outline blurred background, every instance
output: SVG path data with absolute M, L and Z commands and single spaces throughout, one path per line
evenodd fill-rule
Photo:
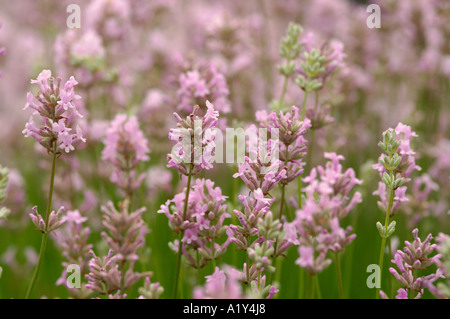
M 336 152 L 345 156 L 344 167 L 352 167 L 364 182 L 357 190 L 363 194 L 363 200 L 345 220 L 358 236 L 343 255 L 344 293 L 348 298 L 372 298 L 375 292 L 366 286 L 367 265 L 378 263 L 380 237 L 374 223 L 384 219 L 374 195 L 379 179 L 378 173 L 372 169 L 382 151 L 377 144 L 385 130 L 401 122 L 410 126 L 419 135 L 413 141 L 417 164 L 422 168 L 408 185 L 408 201 L 396 215 L 397 229 L 393 243 L 402 247 L 403 241 L 412 239 L 411 229 L 419 226 L 421 239 L 429 233 L 449 232 L 450 164 L 450 1 L 399 0 L 369 1 L 381 6 L 381 28 L 367 28 L 367 1 L 323 0 L 176 1 L 172 0 L 12 1 L 0 0 L 0 58 L 0 164 L 10 170 L 7 198 L 2 204 L 12 211 L 7 220 L 0 221 L 0 265 L 3 269 L 0 285 L 0 298 L 23 298 L 37 259 L 41 233 L 34 231 L 28 215 L 34 205 L 45 208 L 51 160 L 42 147 L 21 133 L 31 112 L 23 111 L 31 81 L 45 68 L 66 80 L 73 74 L 79 83 L 75 90 L 81 97 L 84 117 L 82 124 L 87 143 L 58 162 L 54 205 L 78 210 L 88 218 L 92 233 L 89 240 L 98 256 L 106 253 L 107 247 L 99 235 L 102 229 L 100 206 L 111 200 L 116 203 L 124 198 L 110 180 L 111 168 L 101 161 L 102 141 L 107 126 L 117 113 L 136 114 L 149 143 L 151 160 L 138 168 L 148 176 L 133 201 L 135 208 L 146 206 L 144 217 L 151 230 L 137 268 L 154 271 L 154 279 L 167 289 L 162 297 L 170 298 L 176 257 L 166 244 L 175 238 L 167 224 L 167 217 L 155 213 L 164 202 L 182 189 L 183 184 L 174 170 L 166 168 L 166 156 L 172 146 L 166 134 L 174 124 L 172 112 L 187 112 L 186 105 L 204 105 L 207 98 L 213 102 L 229 127 L 242 127 L 254 122 L 256 111 L 270 108 L 282 92 L 283 78 L 278 71 L 280 42 L 290 22 L 296 22 L 304 28 L 302 38 L 311 35 L 319 48 L 332 40 L 342 43 L 345 56 L 342 66 L 320 92 L 320 106 L 329 111 L 330 123 L 317 130 L 312 165 L 323 165 L 323 152 Z M 33 297 L 66 298 L 70 296 L 66 288 L 55 283 L 63 271 L 61 251 L 51 239 Z M 238 204 L 237 196 L 243 184 L 231 177 L 236 167 L 228 164 L 218 164 L 204 176 L 213 180 L 229 198 L 229 209 Z M 284 263 L 280 280 L 280 298 L 297 298 L 299 284 L 296 249 L 291 249 Z M 211 94 L 186 100 L 187 80 L 193 73 L 206 81 Z M 323 298 L 335 298 L 337 289 L 334 264 L 319 276 Z M 198 273 L 188 268 L 184 269 L 185 276 L 194 279 L 185 281 L 184 296 L 189 298 L 193 286 L 204 282 L 204 276 L 213 273 L 208 265 Z M 301 107 L 304 93 L 292 80 L 286 88 L 285 104 Z M 70 14 L 66 12 L 68 4 L 79 4 L 81 11 L 81 29 L 68 29 L 66 22 Z M 233 251 L 231 245 L 221 263 L 241 267 L 245 258 L 242 251 Z M 295 185 L 289 185 L 288 196 L 296 197 Z M 306 107 L 313 107 L 315 102 L 311 97 Z M 425 199 L 419 194 L 430 189 Z M 139 296 L 135 290 L 129 297 Z

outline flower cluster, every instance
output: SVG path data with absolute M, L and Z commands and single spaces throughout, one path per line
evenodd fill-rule
M 251 292 L 261 296 L 272 296 L 275 292 L 276 288 L 270 284 L 266 286 L 266 276 L 262 273 L 266 270 L 271 273 L 275 271 L 271 258 L 279 252 L 286 250 L 289 245 L 279 245 L 277 251 L 277 243 L 282 241 L 284 234 L 280 232 L 281 225 L 278 219 L 274 220 L 272 214 L 269 210 L 274 200 L 265 196 L 262 190 L 259 187 L 248 196 L 239 195 L 239 198 L 244 206 L 243 212 L 236 210 L 233 210 L 241 225 L 230 225 L 228 229 L 227 233 L 231 241 L 236 244 L 237 248 L 246 252 L 252 263 L 248 260 L 243 266 L 245 275 L 244 282 L 249 286 Z
M 286 35 L 282 38 L 281 43 L 279 54 L 285 60 L 278 67 L 279 72 L 286 77 L 293 75 L 296 71 L 296 61 L 298 58 L 303 47 L 301 42 L 298 41 L 299 37 L 303 31 L 303 28 L 299 25 L 291 22 L 287 28 Z
M 382 182 L 378 182 L 378 190 L 372 194 L 380 196 L 379 206 L 384 212 L 387 217 L 393 217 L 401 202 L 408 201 L 405 193 L 407 188 L 403 185 L 410 180 L 409 175 L 415 170 L 420 170 L 420 167 L 415 164 L 414 156 L 415 152 L 411 149 L 410 144 L 411 137 L 417 136 L 410 127 L 399 122 L 396 128 L 387 130 L 383 134 L 383 139 L 378 145 L 382 148 L 384 152 L 379 158 L 378 163 L 373 165 L 373 168 L 379 172 Z M 377 221 L 377 227 L 381 236 L 385 238 L 390 237 L 395 230 L 395 220 L 388 225 L 382 225 Z
M 268 292 L 264 293 L 254 287 L 249 291 L 245 292 L 242 288 L 241 282 L 243 281 L 245 277 L 243 273 L 227 265 L 226 265 L 221 268 L 217 267 L 212 275 L 206 276 L 206 282 L 203 286 L 194 288 L 193 297 L 196 299 L 244 299 L 249 298 L 253 299 L 258 298 L 262 298 L 267 295 L 266 299 L 271 299 L 279 291 L 272 285 Z M 262 279 L 262 284 L 265 285 L 265 275 Z
M 62 74 L 72 73 L 78 79 L 81 87 L 88 87 L 93 84 L 106 78 L 106 72 L 104 67 L 105 61 L 105 50 L 102 43 L 102 39 L 95 30 L 90 29 L 81 34 L 72 29 L 68 29 L 65 33 L 61 34 L 56 38 L 54 46 L 55 56 L 55 60 L 58 70 Z
M 446 299 L 450 298 L 450 240 L 450 236 L 443 233 L 439 233 L 435 240 L 437 243 L 436 249 L 441 256 L 441 258 L 437 261 L 437 265 L 441 274 L 446 278 L 444 282 L 440 282 L 434 287 L 433 282 L 429 281 L 427 283 L 427 287 L 431 293 L 437 297 L 437 298 Z
M 192 112 L 184 121 L 176 112 L 174 115 L 178 122 L 176 128 L 170 129 L 169 135 L 169 139 L 175 142 L 176 144 L 168 155 L 168 163 L 167 167 L 173 167 L 179 171 L 182 175 L 197 175 L 203 170 L 212 168 L 212 163 L 214 159 L 215 142 L 214 142 L 216 134 L 215 129 L 218 122 L 219 113 L 209 101 L 206 101 L 207 110 L 204 116 L 201 118 L 195 114 L 200 109 L 197 105 Z
M 178 109 L 190 113 L 193 111 L 192 105 L 199 105 L 202 110 L 207 108 L 206 102 L 210 101 L 220 113 L 226 114 L 230 112 L 230 103 L 228 99 L 229 91 L 224 76 L 216 69 L 212 63 L 208 63 L 199 67 L 200 68 L 187 71 L 179 76 L 179 81 L 180 87 L 177 92 L 178 104 Z
M 230 217 L 226 210 L 226 206 L 224 203 L 227 197 L 223 195 L 220 187 L 214 187 L 213 181 L 202 179 L 197 179 L 190 194 L 187 205 L 186 214 L 184 214 L 185 200 L 186 196 L 185 192 L 177 194 L 172 200 L 168 200 L 157 213 L 164 213 L 168 219 L 170 228 L 176 233 L 183 232 L 181 243 L 176 241 L 170 245 L 176 252 L 181 244 L 181 249 L 189 264 L 195 268 L 202 268 L 210 261 L 218 258 L 224 254 L 230 242 L 228 238 L 224 243 L 220 244 L 217 242 L 223 234 L 225 234 L 227 228 L 224 224 L 225 219 Z
M 298 71 L 298 77 L 296 78 L 296 82 L 303 91 L 310 92 L 320 89 L 324 84 L 326 80 L 335 70 L 344 66 L 343 61 L 345 57 L 343 50 L 344 47 L 342 43 L 338 41 L 333 41 L 325 43 L 318 50 L 313 44 L 313 34 L 310 33 L 302 40 L 302 44 L 305 50 L 302 57 Z
M 426 276 L 419 276 L 418 272 L 423 269 L 426 269 L 433 264 L 437 265 L 441 256 L 439 253 L 431 258 L 427 256 L 432 253 L 436 249 L 436 244 L 431 244 L 432 237 L 430 233 L 423 243 L 418 236 L 418 230 L 417 228 L 413 230 L 414 241 L 412 242 L 405 241 L 405 247 L 403 251 L 399 250 L 396 253 L 392 262 L 397 266 L 398 270 L 397 270 L 392 267 L 389 270 L 403 287 L 398 290 L 397 299 L 420 298 L 423 294 L 423 289 L 426 288 L 442 276 L 441 270 L 438 268 L 435 274 L 431 274 Z M 385 298 L 385 293 L 381 295 Z M 417 296 L 413 296 L 415 292 Z
M 302 121 L 299 113 L 299 109 L 295 106 L 292 106 L 290 112 L 285 112 L 281 111 L 277 112 L 273 111 L 269 115 L 264 111 L 257 113 L 257 118 L 260 122 L 260 126 L 268 129 L 268 132 L 279 138 L 280 143 L 279 156 L 280 161 L 284 164 L 282 167 L 286 172 L 286 176 L 279 182 L 283 185 L 286 185 L 302 174 L 305 163 L 303 160 L 306 154 L 308 142 L 304 136 L 305 136 L 307 129 L 311 127 L 311 121 L 307 118 Z
M 147 145 L 148 143 L 143 133 L 139 128 L 139 124 L 136 116 L 128 116 L 124 114 L 118 114 L 112 122 L 106 132 L 106 136 L 104 140 L 105 147 L 102 153 L 102 159 L 107 161 L 114 165 L 114 169 L 110 180 L 115 183 L 129 196 L 136 189 L 140 186 L 145 177 L 144 173 L 138 175 L 137 171 L 137 167 L 140 162 L 150 160 L 148 155 L 149 150 Z
M 232 242 L 236 244 L 239 249 L 246 251 L 251 244 L 251 237 L 258 234 L 258 221 L 268 213 L 274 199 L 265 197 L 261 189 L 256 189 L 251 196 L 246 196 L 240 195 L 239 198 L 244 206 L 243 211 L 237 210 L 233 210 L 241 225 L 230 225 L 229 228 L 228 234 L 231 238 Z
M 89 262 L 89 268 L 90 272 L 86 276 L 88 283 L 85 287 L 97 293 L 108 295 L 117 290 L 120 290 L 122 283 L 122 278 L 117 259 L 112 250 L 109 251 L 107 256 L 101 257 L 96 256 L 92 249 L 89 254 L 91 258 Z M 127 277 L 124 282 L 127 286 L 131 286 L 135 282 L 135 278 L 129 281 Z
M 146 209 L 142 208 L 130 213 L 129 212 L 129 202 L 127 201 L 121 204 L 121 210 L 117 211 L 112 202 L 108 202 L 106 206 L 102 206 L 102 210 L 103 214 L 102 219 L 102 224 L 108 232 L 102 232 L 102 237 L 114 253 L 119 262 L 127 262 L 134 263 L 138 258 L 137 252 L 140 247 L 144 246 L 145 242 L 145 236 L 148 231 L 145 223 L 142 218 L 142 216 Z
M 86 10 L 86 17 L 88 17 L 86 22 L 87 28 L 91 28 L 97 31 L 105 40 L 110 41 L 121 40 L 126 35 L 130 28 L 131 10 L 129 2 L 124 0 L 116 0 L 112 1 L 104 0 L 95 0 L 90 3 Z
M 57 212 L 53 211 L 49 214 L 47 222 L 46 222 L 39 212 L 37 206 L 34 206 L 32 209 L 33 213 L 30 213 L 29 216 L 34 224 L 37 228 L 39 230 L 43 233 L 49 233 L 57 229 L 63 225 L 67 221 L 62 215 L 65 209 L 64 207 L 60 207 Z
M 395 129 L 389 129 L 383 133 L 383 140 L 378 145 L 382 148 L 384 152 L 379 158 L 378 163 L 373 165 L 373 168 L 378 171 L 387 187 L 393 186 L 394 190 L 400 187 L 405 183 L 410 181 L 409 175 L 415 170 L 420 170 L 421 168 L 417 165 L 416 165 L 414 156 L 415 154 L 410 145 L 412 137 L 417 137 L 416 133 L 412 131 L 411 127 L 400 122 Z M 388 173 L 392 172 L 392 178 Z
M 106 206 L 102 206 L 103 215 L 102 224 L 107 231 L 101 233 L 102 237 L 108 245 L 110 249 L 107 256 L 101 258 L 96 256 L 92 250 L 90 254 L 88 281 L 86 287 L 100 294 L 110 295 L 115 292 L 115 297 L 121 297 L 126 298 L 124 292 L 137 282 L 141 278 L 150 275 L 147 273 L 141 273 L 135 272 L 134 267 L 135 263 L 138 259 L 138 250 L 145 245 L 145 236 L 148 231 L 145 223 L 142 218 L 145 208 L 142 208 L 130 213 L 128 199 L 119 205 L 121 206 L 119 212 L 110 201 Z
M 78 82 L 72 76 L 61 89 L 61 78 L 52 78 L 50 70 L 43 70 L 38 76 L 36 80 L 31 80 L 31 84 L 37 84 L 39 90 L 35 96 L 30 92 L 27 93 L 27 102 L 24 109 L 32 108 L 34 111 L 24 129 L 23 134 L 27 137 L 32 137 L 40 143 L 50 153 L 61 154 L 61 149 L 68 153 L 74 150 L 74 144 L 79 141 L 87 142 L 82 133 L 81 128 L 76 123 L 78 118 L 82 117 L 77 108 L 76 101 L 81 98 L 73 91 Z M 39 122 L 35 122 L 35 116 L 39 115 Z
M 66 222 L 64 226 L 52 233 L 56 244 L 61 248 L 62 255 L 66 260 L 62 263 L 63 271 L 57 282 L 57 285 L 63 284 L 74 297 L 82 299 L 87 298 L 91 292 L 83 282 L 80 287 L 69 287 L 67 284 L 67 270 L 70 265 L 75 265 L 79 266 L 80 274 L 82 278 L 89 272 L 89 251 L 92 249 L 93 245 L 87 242 L 91 233 L 91 229 L 87 226 L 85 228 L 82 224 L 87 221 L 87 217 L 83 217 L 78 210 L 68 211 L 64 218 Z
M 352 229 L 349 225 L 346 229 L 341 227 L 340 222 L 361 200 L 361 194 L 357 191 L 351 198 L 350 193 L 355 186 L 363 182 L 356 178 L 354 170 L 350 168 L 344 171 L 340 162 L 344 157 L 335 153 L 325 153 L 325 158 L 329 159 L 324 168 L 320 166 L 312 169 L 310 175 L 302 179 L 308 184 L 304 189 L 306 196 L 306 201 L 301 209 L 297 211 L 296 218 L 288 229 L 287 239 L 298 246 L 299 257 L 296 263 L 307 270 L 312 274 L 317 274 L 324 270 L 332 261 L 326 258 L 328 252 L 343 252 L 345 247 L 353 241 L 356 235 L 351 233 Z
M 241 299 L 245 298 L 245 294 L 242 288 L 241 282 L 243 278 L 243 274 L 237 270 L 229 266 L 225 266 L 222 271 L 217 267 L 212 275 L 206 276 L 206 282 L 204 286 L 195 288 L 193 294 L 195 299 Z
M 262 134 L 258 133 L 256 126 L 253 125 L 247 130 L 251 133 L 248 145 L 248 154 L 250 155 L 244 157 L 244 162 L 238 164 L 238 172 L 233 175 L 234 179 L 240 177 L 251 192 L 253 192 L 260 188 L 265 196 L 282 180 L 286 178 L 286 170 L 282 167 L 282 163 L 279 157 L 279 141 L 272 136 L 268 140 L 263 138 Z
M 159 282 L 153 283 L 151 283 L 150 277 L 146 277 L 145 280 L 144 286 L 140 288 L 138 290 L 141 295 L 140 295 L 139 299 L 158 299 L 164 291 L 164 289 L 160 284 Z

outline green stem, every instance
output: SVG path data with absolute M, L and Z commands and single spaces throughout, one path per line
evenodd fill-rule
M 312 159 L 315 143 L 315 134 L 316 130 L 315 128 L 311 128 L 311 137 L 309 145 L 309 149 L 307 155 L 307 159 L 305 172 L 307 175 L 310 171 L 312 167 Z M 319 100 L 319 91 L 316 90 L 315 93 L 315 101 L 314 110 L 316 113 L 317 109 Z
M 213 237 L 212 242 L 212 258 L 213 272 L 214 272 L 216 267 L 215 254 L 215 247 L 214 249 L 215 241 L 215 237 Z
M 299 282 L 298 297 L 299 299 L 303 299 L 304 293 L 304 273 L 305 273 L 302 267 L 298 267 L 300 268 L 299 277 Z
M 317 296 L 319 299 L 323 299 L 322 298 L 319 282 L 318 278 L 318 274 L 317 274 L 312 277 L 314 277 L 314 281 L 316 288 L 317 292 Z
M 173 298 L 171 299 L 175 299 L 177 295 L 179 277 L 180 277 L 181 260 L 182 250 L 182 242 L 181 242 L 183 235 L 184 231 L 180 231 L 178 252 L 176 268 L 175 275 L 174 287 L 173 292 Z M 192 166 L 192 162 L 190 165 L 188 177 L 186 193 L 184 206 L 183 213 L 183 220 L 186 220 L 186 216 L 188 205 L 191 182 L 193 164 Z
M 311 275 L 310 278 L 311 291 L 310 299 L 314 299 L 315 295 L 315 290 L 316 286 L 314 282 L 314 276 L 316 275 Z
M 298 190 L 297 188 L 298 194 L 298 202 L 299 210 L 302 206 L 301 191 L 302 185 L 301 176 L 299 176 L 298 179 Z M 308 93 L 309 92 L 305 91 L 304 97 L 302 105 L 302 116 L 301 118 L 302 122 L 305 118 L 306 112 L 306 105 L 308 94 Z M 308 166 L 308 163 L 307 164 Z
M 384 236 L 382 239 L 380 250 L 379 263 L 380 275 L 379 282 L 381 286 L 381 282 L 383 269 L 384 254 L 386 243 L 386 239 Z M 394 190 L 395 189 L 391 188 L 388 206 L 388 208 L 386 212 L 385 223 L 385 228 L 386 230 L 389 224 L 390 213 L 392 208 L 394 195 Z M 380 298 L 379 291 L 380 293 L 380 288 L 376 288 L 376 299 Z M 392 171 L 390 172 L 391 178 L 392 181 Z
M 309 92 L 305 91 L 304 97 L 302 105 L 302 113 L 301 120 L 304 121 L 306 114 L 306 105 L 308 94 L 308 93 Z
M 310 276 L 311 280 L 311 299 L 315 299 L 314 298 L 316 294 L 318 299 L 322 299 L 319 282 L 318 279 L 318 274 L 315 274 Z
M 392 296 L 394 295 L 393 288 L 392 280 L 392 276 L 388 276 L 388 282 L 389 286 L 390 296 Z M 387 241 L 389 256 L 390 259 L 392 255 L 391 246 L 391 239 L 390 236 L 387 240 Z
M 287 88 L 288 80 L 288 76 L 285 76 L 284 79 L 282 91 L 279 102 L 279 108 L 281 109 L 283 108 L 284 98 Z
M 248 287 L 250 284 L 250 276 L 249 272 L 250 266 L 250 261 L 248 253 L 248 250 L 250 246 L 250 236 L 246 238 L 246 247 L 247 245 L 246 254 L 246 282 Z
M 48 198 L 46 215 L 45 220 L 45 231 L 42 236 L 41 245 L 37 264 L 30 283 L 26 295 L 26 299 L 29 299 L 30 296 L 39 273 L 40 268 L 42 264 L 45 253 L 47 243 L 48 233 L 47 231 L 48 227 L 48 222 L 51 209 L 52 200 L 54 184 L 54 179 L 55 175 L 57 154 L 56 149 L 56 142 L 54 142 L 53 151 L 52 166 L 50 183 L 49 190 L 49 194 Z
M 280 222 L 281 220 L 282 212 L 284 207 L 285 197 L 285 185 L 281 185 L 281 194 L 280 209 L 277 217 Z M 277 261 L 277 257 L 276 255 L 278 243 L 278 237 L 275 241 L 274 248 L 274 253 L 272 257 L 272 263 L 274 266 L 279 264 L 276 262 Z M 272 283 L 274 273 L 271 273 L 270 276 L 269 283 Z M 280 271 L 281 273 L 281 263 L 280 265 L 279 263 L 280 269 L 279 269 L 278 273 L 281 277 Z M 275 272 L 277 270 L 276 268 Z
M 336 258 L 335 262 L 336 266 L 336 271 L 338 286 L 338 291 L 339 299 L 344 299 L 344 292 L 342 278 L 341 264 L 340 253 L 338 252 L 336 252 Z

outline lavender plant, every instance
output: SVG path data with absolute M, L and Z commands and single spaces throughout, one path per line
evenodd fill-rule
M 358 191 L 351 196 L 350 194 L 354 186 L 363 182 L 356 178 L 354 170 L 350 168 L 343 172 L 343 168 L 340 162 L 344 157 L 335 153 L 324 153 L 328 161 L 325 167 L 320 166 L 312 169 L 310 175 L 302 180 L 308 184 L 305 188 L 306 198 L 305 205 L 296 213 L 296 217 L 292 224 L 292 230 L 287 238 L 291 243 L 299 246 L 298 250 L 299 256 L 296 262 L 299 266 L 306 269 L 316 280 L 318 275 L 333 262 L 327 257 L 329 252 L 335 253 L 336 258 L 337 276 L 339 292 L 339 297 L 343 299 L 342 274 L 340 268 L 340 255 L 351 242 L 356 238 L 356 234 L 351 234 L 353 227 L 342 228 L 341 222 L 357 204 L 362 201 L 361 195 Z
M 438 268 L 435 274 L 430 274 L 426 276 L 419 276 L 418 272 L 427 268 L 434 264 L 438 264 L 441 257 L 440 253 L 430 258 L 427 256 L 435 250 L 436 245 L 431 243 L 432 237 L 430 233 L 423 243 L 418 236 L 418 229 L 413 230 L 414 241 L 412 242 L 405 241 L 405 247 L 403 251 L 399 250 L 395 253 L 394 260 L 391 261 L 396 264 L 398 270 L 391 267 L 389 270 L 396 279 L 403 287 L 398 290 L 397 293 L 396 299 L 419 299 L 423 294 L 424 288 L 431 286 L 433 282 L 434 282 L 442 276 L 441 269 Z M 387 297 L 385 293 L 381 292 L 381 296 L 385 298 Z
M 383 211 L 385 215 L 385 221 L 383 226 L 379 221 L 376 225 L 382 239 L 381 244 L 379 262 L 380 269 L 383 269 L 383 262 L 385 251 L 386 241 L 395 231 L 396 222 L 391 220 L 398 208 L 401 202 L 408 200 L 405 196 L 406 186 L 404 186 L 406 182 L 410 181 L 409 175 L 415 170 L 420 170 L 420 167 L 415 164 L 414 153 L 410 146 L 410 141 L 411 137 L 417 136 L 409 126 L 399 123 L 395 129 L 386 130 L 383 134 L 383 139 L 379 144 L 380 148 L 385 152 L 379 158 L 379 162 L 372 167 L 379 172 L 382 182 L 378 182 L 378 190 L 373 193 L 380 196 L 379 206 Z M 377 288 L 377 299 L 379 296 L 379 288 Z M 390 252 L 390 244 L 388 241 L 388 247 Z M 380 275 L 380 283 L 381 281 L 381 273 Z
M 72 76 L 61 88 L 61 78 L 52 78 L 50 70 L 43 70 L 38 76 L 36 80 L 31 80 L 31 84 L 37 84 L 39 91 L 34 95 L 30 92 L 27 93 L 27 102 L 24 109 L 32 108 L 34 110 L 27 123 L 23 131 L 24 137 L 32 137 L 46 149 L 48 154 L 52 154 L 52 165 L 46 214 L 43 218 L 38 210 L 36 205 L 33 209 L 33 213 L 29 215 L 35 225 L 42 233 L 41 248 L 37 265 L 25 297 L 29 298 L 38 275 L 40 267 L 44 257 L 47 241 L 48 234 L 62 225 L 65 221 L 60 219 L 63 208 L 62 206 L 57 212 L 51 210 L 53 190 L 57 158 L 62 155 L 62 149 L 67 153 L 74 150 L 74 144 L 80 141 L 87 142 L 82 133 L 81 128 L 77 124 L 77 119 L 82 117 L 77 108 L 76 101 L 80 99 L 80 96 L 76 95 L 73 87 L 79 83 Z M 36 117 L 39 122 L 34 122 Z
M 214 158 L 214 150 L 215 128 L 218 122 L 219 113 L 209 101 L 206 101 L 207 110 L 204 116 L 200 119 L 196 114 L 200 107 L 195 106 L 193 112 L 184 121 L 176 112 L 174 115 L 178 122 L 176 128 L 169 131 L 169 139 L 177 143 L 167 157 L 168 161 L 168 167 L 174 167 L 181 174 L 187 176 L 187 184 L 186 191 L 175 196 L 174 200 L 179 204 L 179 200 L 183 200 L 182 209 L 180 205 L 176 205 L 177 209 L 174 214 L 175 219 L 170 215 L 167 205 L 158 212 L 165 212 L 169 220 L 169 224 L 174 220 L 178 223 L 177 227 L 174 229 L 175 233 L 179 233 L 178 245 L 177 249 L 178 253 L 173 295 L 174 299 L 177 295 L 177 290 L 183 250 L 183 241 L 189 244 L 197 237 L 194 231 L 188 228 L 190 216 L 195 213 L 189 209 L 192 176 L 197 175 L 203 170 L 212 168 L 212 162 Z M 215 243 L 212 242 L 210 258 L 215 260 Z M 222 214 L 222 210 L 211 213 L 212 220 Z M 216 228 L 214 228 L 211 238 L 215 238 L 215 234 Z M 200 211 L 200 219 L 205 217 Z M 206 254 L 208 253 L 204 248 L 202 251 Z M 212 190 L 212 195 L 218 191 Z M 221 224 L 218 230 L 221 230 Z M 203 211 L 204 214 L 209 212 Z

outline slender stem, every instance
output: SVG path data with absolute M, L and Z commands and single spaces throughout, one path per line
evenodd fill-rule
M 47 231 L 48 227 L 48 222 L 51 209 L 52 199 L 53 195 L 54 181 L 56 166 L 57 153 L 56 150 L 56 142 L 54 142 L 53 151 L 52 166 L 50 183 L 46 214 L 45 221 L 45 231 L 42 236 L 41 245 L 37 264 L 30 283 L 26 295 L 26 299 L 29 299 L 31 293 L 38 276 L 40 268 L 42 264 L 45 253 L 47 243 L 48 233 Z
M 279 102 L 279 108 L 281 109 L 283 108 L 284 98 L 287 88 L 288 80 L 288 76 L 285 76 L 284 79 L 282 91 Z
M 174 287 L 173 292 L 173 298 L 171 299 L 175 299 L 177 295 L 179 277 L 180 277 L 181 260 L 182 250 L 182 239 L 184 231 L 180 231 L 178 252 L 176 268 L 175 275 Z M 189 169 L 189 170 L 186 193 L 183 211 L 183 220 L 186 220 L 186 215 L 188 206 L 190 189 L 191 183 L 192 172 L 193 166 L 191 162 Z
M 279 270 L 277 273 L 277 278 L 280 278 L 281 274 L 281 263 L 277 262 L 277 255 L 276 257 L 277 252 L 278 242 L 278 238 L 276 238 L 274 246 L 274 253 L 272 257 L 273 259 L 272 264 L 277 268 L 275 269 L 279 268 Z M 280 209 L 278 215 L 278 221 L 282 222 L 281 221 L 281 215 L 282 217 L 285 201 L 285 189 L 286 185 L 282 183 L 281 188 L 281 192 Z M 288 145 L 286 145 L 285 154 L 285 158 L 284 165 L 287 166 L 288 162 Z M 271 273 L 270 276 L 269 283 L 271 283 L 273 279 L 273 274 L 275 273 Z
M 389 286 L 390 296 L 392 296 L 394 295 L 393 288 L 392 280 L 392 276 L 388 276 L 388 282 Z M 387 240 L 387 241 L 389 256 L 390 259 L 392 255 L 391 244 L 391 239 L 390 236 Z
M 344 299 L 344 292 L 342 278 L 341 264 L 340 253 L 338 252 L 336 252 L 336 258 L 335 262 L 336 266 L 336 272 L 338 285 L 338 289 L 339 299 Z
M 315 136 L 316 130 L 315 128 L 311 128 L 311 136 L 309 145 L 309 149 L 307 153 L 306 172 L 308 174 L 312 167 L 312 159 L 315 143 Z M 317 110 L 319 99 L 319 91 L 316 90 L 315 93 L 315 98 L 314 111 L 317 112 Z
M 215 254 L 215 246 L 214 248 L 215 242 L 215 237 L 213 237 L 212 242 L 212 258 L 213 272 L 214 272 L 216 267 Z
M 247 245 L 246 254 L 246 282 L 248 287 L 250 284 L 250 276 L 249 272 L 250 266 L 250 261 L 248 253 L 248 250 L 250 246 L 250 236 L 246 238 L 246 247 Z
M 126 274 L 125 270 L 127 261 L 126 260 L 122 260 L 122 262 L 120 264 L 121 277 L 120 286 L 120 290 L 123 296 L 124 293 L 125 287 L 125 280 Z
M 281 220 L 281 218 L 284 206 L 285 198 L 285 185 L 282 185 L 281 188 L 281 194 L 280 207 L 278 215 L 278 220 Z
M 33 288 L 39 272 L 43 259 L 44 254 L 46 249 L 47 239 L 47 233 L 44 233 L 42 236 L 40 249 L 38 261 L 34 272 L 26 294 L 26 299 L 29 299 L 31 292 Z
M 322 298 L 319 282 L 318 278 L 318 274 L 317 274 L 313 276 L 314 278 L 314 283 L 316 287 L 317 292 L 317 296 L 319 299 L 323 299 Z
M 315 274 L 310 276 L 311 282 L 311 294 L 310 298 L 313 299 L 317 293 L 317 298 L 320 299 L 322 299 L 319 282 L 318 279 L 318 274 Z
M 310 299 L 314 299 L 315 295 L 315 290 L 316 286 L 314 282 L 314 276 L 316 275 L 311 275 L 309 280 L 311 285 L 311 292 Z
M 386 239 L 384 236 L 382 239 L 380 250 L 379 262 L 380 276 L 379 281 L 381 286 L 381 284 L 382 275 L 383 269 L 384 254 L 386 243 Z M 386 212 L 385 223 L 385 228 L 386 230 L 389 224 L 390 213 L 392 208 L 394 195 L 394 190 L 391 186 L 388 208 Z M 376 299 L 380 298 L 379 291 L 380 293 L 380 288 L 376 288 Z M 390 172 L 391 178 L 392 181 L 392 171 Z
M 298 190 L 297 188 L 298 194 L 298 205 L 300 209 L 302 206 L 301 190 L 302 186 L 301 176 L 299 176 L 298 179 Z M 301 118 L 302 122 L 305 118 L 306 112 L 306 105 L 308 94 L 308 93 L 309 92 L 305 91 L 304 97 L 302 105 L 302 116 Z
M 304 281 L 305 283 L 304 277 L 304 273 L 305 273 L 302 267 L 298 267 L 300 268 L 299 277 L 299 283 L 298 298 L 301 299 L 303 298 L 304 294 Z
M 276 256 L 278 244 L 278 238 L 276 238 L 274 245 L 274 253 L 272 257 L 272 264 L 275 265 L 273 266 L 278 265 L 280 269 L 278 269 L 280 271 L 276 272 L 281 276 L 281 263 L 280 265 L 277 261 L 277 256 Z M 278 220 L 281 220 L 282 212 L 284 207 L 285 197 L 285 185 L 281 185 L 281 194 L 280 209 L 278 215 Z M 270 276 L 269 283 L 271 283 L 272 282 L 274 273 L 271 273 Z
M 304 97 L 302 105 L 302 115 L 301 120 L 303 121 L 305 119 L 306 113 L 306 104 L 308 96 L 308 92 L 306 90 L 304 96 Z

